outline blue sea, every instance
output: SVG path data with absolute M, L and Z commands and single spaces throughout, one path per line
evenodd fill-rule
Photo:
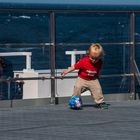
M 130 14 L 107 14 L 103 13 L 79 14 L 65 13 L 61 14 L 57 14 L 55 19 L 56 25 L 56 69 L 64 69 L 70 66 L 70 56 L 66 55 L 64 51 L 79 50 L 87 50 L 91 43 L 101 43 L 105 51 L 104 62 L 102 72 L 103 75 L 129 73 L 130 63 L 129 65 L 130 53 L 130 45 L 124 43 L 130 42 Z M 12 13 L 8 12 L 6 13 L 0 13 L 0 52 L 4 52 L 27 51 L 32 52 L 32 68 L 36 70 L 41 69 L 50 69 L 50 46 L 45 44 L 50 42 L 50 31 L 49 14 L 43 13 Z M 128 93 L 130 90 L 130 77 L 120 77 L 116 78 L 112 78 L 101 78 L 101 83 L 105 94 L 112 93 Z M 4 73 L 8 76 L 12 76 L 12 70 L 21 70 L 25 68 L 25 57 L 5 57 L 3 61 L 8 65 L 4 69 Z M 136 43 L 140 42 L 140 14 L 136 14 L 135 21 L 135 39 Z M 137 64 L 140 69 L 140 55 L 139 57 L 140 50 L 139 45 L 135 44 L 135 55 Z M 77 60 L 84 56 L 81 55 L 77 55 Z M 110 44 L 113 43 L 123 43 L 119 45 Z

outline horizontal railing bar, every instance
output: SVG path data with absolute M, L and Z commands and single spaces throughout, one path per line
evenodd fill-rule
M 42 13 L 48 13 L 52 12 L 57 13 L 133 13 L 131 12 L 136 13 L 140 13 L 140 11 L 136 10 L 90 10 L 82 9 L 84 10 L 78 9 L 63 9 L 65 10 L 57 9 L 42 9 L 44 8 L 40 9 L 33 9 L 17 8 L 18 9 L 10 8 L 6 8 L 4 9 L 0 9 L 0 12 L 19 12 L 30 13 L 28 12 L 33 13 L 37 13 L 35 12 Z
M 3 46 L 9 46 L 7 47 L 16 46 L 49 46 L 54 44 L 51 43 L 0 43 L 0 47 Z
M 0 82 L 13 82 L 27 80 L 48 80 L 52 78 L 50 77 L 28 77 L 24 78 L 11 78 L 3 79 L 5 78 L 1 79 L 0 78 Z
M 59 43 L 55 45 L 62 46 L 76 46 L 79 45 L 77 46 L 89 45 L 93 43 Z M 122 42 L 116 43 L 118 42 L 110 43 L 108 42 L 104 43 L 100 42 L 100 44 L 105 45 L 130 45 L 133 43 L 131 42 Z
M 107 78 L 120 77 L 129 77 L 135 75 L 133 74 L 114 74 L 110 75 L 101 75 L 100 78 Z M 75 78 L 77 78 L 77 76 L 68 76 L 64 77 L 64 79 Z M 62 78 L 58 76 L 56 79 L 60 79 Z
M 0 79 L 0 82 L 13 82 L 27 80 L 42 80 L 57 79 L 61 79 L 63 78 L 61 76 L 51 77 L 52 76 L 45 77 L 47 76 L 44 76 L 40 77 L 33 77 L 19 78 L 10 78 L 4 79 L 6 78 Z M 106 78 L 121 77 L 126 77 L 133 76 L 133 74 L 113 74 L 111 75 L 103 75 L 99 76 L 102 78 Z M 77 76 L 67 76 L 62 79 L 67 79 L 77 78 Z
M 50 43 L 6 43 L 4 44 L 0 43 L 0 47 L 3 46 L 3 47 L 8 46 L 8 47 L 17 46 L 40 46 L 38 47 L 42 46 L 44 47 L 45 46 L 50 46 L 54 44 Z M 89 45 L 93 43 L 94 42 L 89 42 L 91 43 L 56 43 L 57 46 L 74 46 L 78 45 L 79 46 L 85 45 Z M 133 43 L 131 42 L 100 42 L 100 44 L 105 45 L 130 45 Z M 136 42 L 138 43 L 134 43 L 136 44 L 140 44 L 140 42 Z
M 79 13 L 77 14 L 82 13 L 80 14 L 89 13 L 105 13 L 109 14 L 116 13 L 120 14 L 125 13 L 125 14 L 136 13 L 140 13 L 140 11 L 132 10 L 134 11 L 130 10 L 125 11 L 123 10 L 53 10 L 52 12 L 58 13 L 62 14 L 60 13 Z

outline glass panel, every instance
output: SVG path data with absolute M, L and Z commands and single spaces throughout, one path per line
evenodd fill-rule
M 48 21 L 49 19 L 47 14 L 41 14 L 35 13 L 37 14 L 13 13 L 0 13 L 0 32 L 1 30 L 0 39 L 0 43 L 45 43 L 49 41 L 49 26 Z
M 26 56 L 1 56 L 0 59 L 0 75 L 1 79 L 6 79 L 9 77 L 13 78 L 14 77 L 24 78 L 29 77 L 37 77 L 50 76 L 50 46 L 45 44 L 49 42 L 49 16 L 46 14 L 42 14 L 34 13 L 36 14 L 14 13 L 0 13 L 0 53 L 23 52 L 30 52 L 32 53 L 31 58 L 31 68 L 35 70 L 34 72 L 33 70 L 27 71 L 22 71 L 27 68 L 26 67 Z M 2 82 L 1 80 L 0 87 L 0 98 L 1 100 L 8 99 L 18 99 L 25 98 L 23 99 L 32 98 L 43 98 L 50 97 L 50 81 L 44 80 L 19 80 L 21 81 L 11 82 L 12 83 L 6 82 Z
M 135 56 L 136 62 L 138 66 L 139 70 L 140 68 L 140 54 L 139 56 L 140 52 L 140 27 L 139 29 L 140 21 L 140 14 L 136 14 L 135 27 L 135 38 L 136 42 L 135 51 Z
M 78 42 L 76 43 L 81 43 L 102 42 L 128 42 L 129 40 L 129 17 L 131 17 L 127 14 L 110 14 L 112 13 L 106 14 L 100 13 L 94 14 L 96 13 L 88 14 L 58 14 L 56 20 L 56 37 L 57 43 L 63 42 L 68 43 L 73 43 Z
M 46 45 L 39 45 L 39 44 L 35 46 L 36 45 L 31 45 L 29 44 L 28 46 L 24 45 L 26 46 L 20 45 L 21 46 L 16 45 L 12 45 L 7 47 L 6 45 L 4 46 L 0 46 L 0 53 L 17 52 L 31 52 L 32 54 L 31 59 L 32 57 L 32 63 L 31 61 L 32 67 L 33 69 L 38 70 L 49 69 L 50 67 L 50 54 L 49 56 L 50 51 L 50 47 Z M 7 63 L 12 64 L 12 69 L 17 70 L 22 70 L 26 68 L 26 57 L 24 56 L 11 56 L 9 57 L 5 56 L 4 58 L 0 58 L 2 59 Z
M 102 44 L 105 51 L 104 62 L 102 70 L 102 75 L 108 75 L 129 73 L 129 68 L 130 46 L 122 43 L 123 44 L 118 44 L 116 43 L 125 42 L 129 42 L 130 40 L 130 26 L 130 15 L 126 14 L 103 14 L 99 13 L 97 14 L 57 14 L 56 23 L 56 39 L 57 43 L 56 52 L 56 68 L 61 70 L 62 69 L 69 67 L 71 64 L 71 55 L 66 55 L 66 51 L 75 51 L 73 50 L 82 51 L 80 50 L 85 51 L 89 48 L 90 44 L 91 43 L 98 42 Z M 114 77 L 110 78 L 101 78 L 101 82 L 103 87 L 104 93 L 128 93 L 129 91 L 129 80 L 131 80 L 127 77 Z M 76 60 L 77 60 L 83 57 L 85 55 L 76 55 Z M 71 86 L 70 81 L 66 80 L 67 84 L 65 83 L 63 84 Z M 69 76 L 75 75 L 76 77 L 76 73 L 72 73 L 74 74 L 69 74 Z
M 31 68 L 35 70 L 33 71 L 34 70 L 24 71 L 26 72 L 22 71 L 26 69 L 26 56 L 6 56 L 0 57 L 0 75 L 1 79 L 11 77 L 11 78 L 15 77 L 24 78 L 29 77 L 27 78 L 34 77 L 41 77 L 46 76 L 44 77 L 50 76 L 50 47 L 48 46 L 42 45 L 38 46 L 34 46 L 30 45 L 32 46 L 19 46 L 21 47 L 16 46 L 6 47 L 7 46 L 1 47 L 0 48 L 0 53 L 5 54 L 3 53 L 19 52 L 17 53 L 24 52 L 30 52 L 32 53 L 31 58 Z M 45 91 L 49 94 L 50 94 L 49 89 L 48 89 L 50 85 L 46 79 L 45 82 L 41 80 L 37 81 L 38 80 L 28 80 L 30 81 L 24 80 L 26 81 L 18 81 L 10 83 L 10 91 L 11 95 L 10 98 L 13 99 L 17 99 L 22 98 L 22 96 L 23 92 L 27 92 L 28 91 L 33 92 L 32 90 L 36 89 L 35 90 L 36 94 L 38 93 L 39 96 L 44 97 L 45 97 Z M 4 82 L 0 84 L 0 99 L 7 99 L 8 97 L 8 82 Z M 35 87 L 35 88 L 32 87 L 33 83 Z M 44 91 L 40 90 L 43 89 L 44 89 Z M 44 92 L 44 96 L 43 94 L 42 92 Z M 36 95 L 34 95 L 34 96 L 38 96 Z M 42 85 L 43 87 L 40 86 Z
M 140 14 L 136 14 L 135 17 L 135 39 L 137 43 L 140 42 L 140 27 L 139 29 L 140 21 Z
M 128 45 L 103 45 L 103 47 L 105 51 L 105 55 L 103 61 L 104 62 L 101 74 L 104 75 L 123 74 L 128 74 L 129 72 L 130 62 L 129 64 L 130 56 L 130 46 Z M 58 71 L 63 71 L 60 69 L 64 69 L 70 66 L 71 64 L 71 55 L 66 55 L 66 51 L 82 51 L 80 50 L 85 51 L 87 50 L 89 46 L 80 46 L 76 45 L 78 46 L 57 46 L 56 49 L 56 67 Z M 103 88 L 105 91 L 105 93 L 109 93 L 126 92 L 128 93 L 129 87 L 129 81 L 130 79 L 126 77 L 122 77 L 116 78 L 117 77 L 113 77 L 111 78 L 102 78 L 101 81 L 103 84 Z M 80 59 L 81 58 L 85 56 L 83 55 L 76 55 L 76 60 Z M 69 74 L 70 76 L 75 75 L 75 76 L 78 74 L 74 73 L 73 74 Z M 66 84 L 69 85 L 69 83 Z M 115 82 L 114 80 L 115 78 Z M 67 82 L 69 82 L 68 80 Z
M 129 56 L 130 51 L 129 50 L 129 46 L 127 45 L 103 45 L 103 47 L 105 52 L 104 61 L 103 67 L 102 74 L 116 74 L 129 73 Z M 57 46 L 56 49 L 56 67 L 57 69 L 61 69 L 69 67 L 71 64 L 71 55 L 66 55 L 66 51 L 84 51 L 88 50 L 89 46 L 82 46 L 74 45 L 72 46 Z M 76 56 L 76 60 L 77 60 L 83 57 L 85 55 L 79 55 L 81 54 L 77 55 Z
M 104 59 L 104 63 L 102 72 L 104 73 L 102 74 L 108 74 L 106 75 L 113 74 L 120 74 L 129 73 L 129 69 L 130 65 L 129 62 L 130 57 L 129 59 L 130 55 L 130 46 L 126 45 L 104 45 L 105 54 Z
M 112 94 L 116 93 L 114 94 L 121 93 L 129 93 L 130 91 L 130 78 L 128 77 L 113 77 L 111 78 L 101 78 L 100 80 L 104 95 L 105 94 Z
M 140 44 L 136 44 L 138 45 L 135 45 L 135 58 L 137 65 L 140 71 Z
M 140 72 L 140 54 L 139 56 L 140 52 L 140 27 L 139 29 L 140 21 L 140 14 L 135 14 L 135 39 L 136 43 L 135 48 L 135 60 L 139 70 Z M 138 97 L 140 100 L 140 86 L 136 78 L 135 81 L 135 88 L 137 95 L 138 93 Z

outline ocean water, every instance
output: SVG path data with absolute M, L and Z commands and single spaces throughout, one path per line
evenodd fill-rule
M 104 62 L 102 70 L 102 75 L 129 73 L 130 45 L 125 44 L 126 42 L 130 42 L 130 14 L 106 14 L 102 13 L 92 14 L 65 14 L 56 14 L 56 69 L 64 69 L 70 66 L 70 56 L 66 55 L 64 51 L 79 50 L 87 50 L 90 44 L 98 42 L 102 44 L 105 51 Z M 32 53 L 32 66 L 35 70 L 42 69 L 50 69 L 50 46 L 45 45 L 45 43 L 50 43 L 49 14 L 29 13 L 0 13 L 0 52 L 28 51 Z M 128 77 L 120 78 L 102 78 L 101 83 L 105 94 L 110 93 L 116 93 L 120 92 L 124 93 L 128 93 L 130 89 L 130 80 Z M 5 57 L 3 61 L 8 64 L 4 69 L 4 74 L 8 76 L 12 76 L 11 69 L 16 70 L 22 70 L 25 66 L 25 57 Z M 139 25 L 140 21 L 140 14 L 136 14 L 135 27 L 135 40 L 137 44 L 140 40 L 140 29 Z M 139 45 L 135 45 L 136 55 L 136 61 L 140 69 L 140 55 L 139 57 L 140 50 Z M 125 43 L 121 45 L 106 44 L 104 43 Z M 77 60 L 84 56 L 81 55 L 77 56 Z

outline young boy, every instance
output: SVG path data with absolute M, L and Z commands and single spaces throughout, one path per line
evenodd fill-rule
M 77 96 L 79 96 L 80 98 L 81 93 L 87 90 L 89 90 L 90 91 L 93 98 L 96 104 L 96 107 L 105 109 L 109 107 L 108 106 L 104 101 L 104 97 L 102 91 L 102 89 L 99 82 L 99 76 L 102 64 L 102 58 L 104 54 L 104 52 L 102 46 L 99 44 L 92 44 L 89 48 L 88 52 L 88 56 L 86 56 L 81 59 L 75 64 L 62 72 L 62 77 L 63 77 L 67 74 L 73 71 L 78 69 L 79 70 L 78 75 L 78 79 L 77 77 L 76 83 L 74 87 L 74 91 L 72 97 Z

